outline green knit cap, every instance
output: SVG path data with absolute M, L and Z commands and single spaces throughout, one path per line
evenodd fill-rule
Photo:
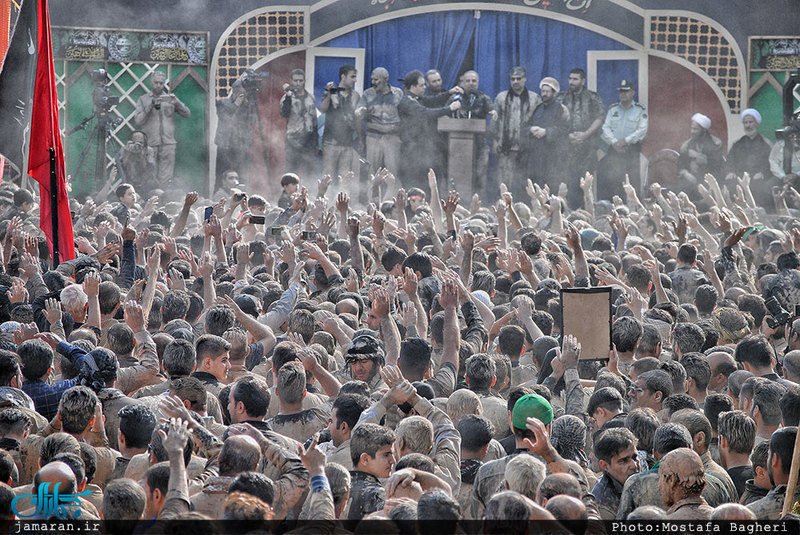
M 549 402 L 543 397 L 535 393 L 533 394 L 528 394 L 520 398 L 515 404 L 512 413 L 512 421 L 513 427 L 522 430 L 526 429 L 527 423 L 527 418 L 532 417 L 539 419 L 545 426 L 553 420 L 553 410 Z

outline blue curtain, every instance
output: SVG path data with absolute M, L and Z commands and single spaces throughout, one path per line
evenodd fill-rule
M 389 71 L 390 83 L 397 86 L 402 85 L 395 80 L 403 78 L 407 72 L 416 69 L 423 71 L 432 68 L 440 70 L 445 86 L 450 87 L 456 82 L 458 70 L 468 50 L 476 25 L 472 11 L 455 11 L 405 17 L 376 24 L 356 30 L 327 42 L 326 47 L 365 48 L 365 85 L 369 87 L 369 75 L 375 67 L 384 67 Z M 325 86 L 324 82 L 321 87 L 314 90 L 320 93 Z
M 481 17 L 477 21 L 475 37 L 475 69 L 481 77 L 479 89 L 492 96 L 509 87 L 509 70 L 519 64 L 527 69 L 528 87 L 538 92 L 538 82 L 545 76 L 555 77 L 561 84 L 562 90 L 566 90 L 570 69 L 577 67 L 586 69 L 586 50 L 629 50 L 627 46 L 595 32 L 563 22 L 533 16 L 493 11 L 481 11 Z M 622 78 L 636 79 L 635 62 L 617 62 L 614 66 L 614 76 L 600 76 L 604 82 L 613 85 L 612 94 L 616 102 L 616 86 Z M 605 100 L 608 90 L 600 84 L 598 89 L 608 106 L 609 101 Z

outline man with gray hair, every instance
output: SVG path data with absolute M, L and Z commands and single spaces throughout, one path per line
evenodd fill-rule
M 800 384 L 800 350 L 791 350 L 784 356 L 782 364 L 783 368 L 783 375 L 786 380 Z
M 362 144 L 359 148 L 359 152 L 365 155 L 366 159 L 369 163 L 371 173 L 375 174 L 380 167 L 386 168 L 391 173 L 398 174 L 401 143 L 400 134 L 400 116 L 398 110 L 398 106 L 403 97 L 403 90 L 389 85 L 389 73 L 384 67 L 376 67 L 371 74 L 371 87 L 365 90 L 356 110 L 356 119 L 366 117 L 366 135 L 360 137 Z
M 538 487 L 546 475 L 546 467 L 544 463 L 538 459 L 530 455 L 518 455 L 511 460 L 505 467 L 505 488 L 509 490 L 515 491 L 533 500 L 535 500 Z
M 518 65 L 510 70 L 510 89 L 498 93 L 495 99 L 495 107 L 497 111 L 497 120 L 493 121 L 491 126 L 493 141 L 493 151 L 498 157 L 498 181 L 508 186 L 515 199 L 521 199 L 525 197 L 525 184 L 522 178 L 526 176 L 527 155 L 524 142 L 524 126 L 529 121 L 534 109 L 542 102 L 540 96 L 526 87 L 526 70 Z

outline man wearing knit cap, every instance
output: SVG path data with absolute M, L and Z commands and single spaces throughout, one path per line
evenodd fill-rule
M 748 108 L 741 112 L 741 117 L 745 135 L 735 142 L 728 151 L 726 181 L 731 191 L 735 190 L 736 177 L 742 177 L 745 172 L 750 176 L 750 187 L 757 205 L 767 207 L 772 205 L 771 187 L 777 184 L 769 168 L 769 159 L 771 144 L 758 130 L 762 120 L 761 114 L 753 108 Z
M 609 200 L 615 195 L 625 198 L 623 184 L 627 173 L 631 184 L 638 193 L 641 188 L 640 179 L 640 159 L 641 145 L 648 133 L 648 114 L 644 107 L 634 101 L 635 87 L 631 80 L 623 79 L 618 87 L 620 101 L 609 108 L 603 125 L 601 138 L 608 146 L 598 167 L 597 188 L 598 200 Z
M 553 471 L 570 473 L 588 486 L 585 473 L 578 463 L 564 459 L 550 442 L 549 437 L 550 424 L 553 419 L 553 409 L 549 402 L 543 397 L 536 394 L 527 394 L 518 399 L 512 411 L 511 422 L 516 443 L 516 448 L 513 453 L 503 458 L 488 462 L 479 469 L 473 488 L 473 509 L 474 518 L 480 517 L 487 502 L 499 489 L 504 479 L 506 466 L 511 459 L 520 454 L 530 454 L 536 456 L 547 465 L 548 474 Z M 536 450 L 530 450 L 534 446 Z
M 561 88 L 558 81 L 551 77 L 544 77 L 539 84 L 542 102 L 535 108 L 526 127 L 528 135 L 528 176 L 536 183 L 542 186 L 548 184 L 552 193 L 557 191 L 560 183 L 567 181 L 563 149 L 569 127 L 569 113 L 566 107 L 556 101 L 556 96 Z
M 351 380 L 365 381 L 373 392 L 386 386 L 381 378 L 380 371 L 385 364 L 385 351 L 382 344 L 378 339 L 367 332 L 359 331 L 353 338 L 344 358 L 346 366 L 334 375 L 343 382 Z
M 691 119 L 691 138 L 681 145 L 680 156 L 678 162 L 679 176 L 681 180 L 681 189 L 691 195 L 698 190 L 697 186 L 702 183 L 706 174 L 709 173 L 719 178 L 724 164 L 722 144 L 720 139 L 710 134 L 711 122 L 710 118 L 700 113 L 695 113 Z

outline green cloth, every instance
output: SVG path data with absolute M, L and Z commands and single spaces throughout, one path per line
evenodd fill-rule
M 543 397 L 537 394 L 527 394 L 519 399 L 515 404 L 512 413 L 512 423 L 514 428 L 525 430 L 526 429 L 528 417 L 533 417 L 539 419 L 545 425 L 549 424 L 553 419 L 553 410 L 549 402 Z

